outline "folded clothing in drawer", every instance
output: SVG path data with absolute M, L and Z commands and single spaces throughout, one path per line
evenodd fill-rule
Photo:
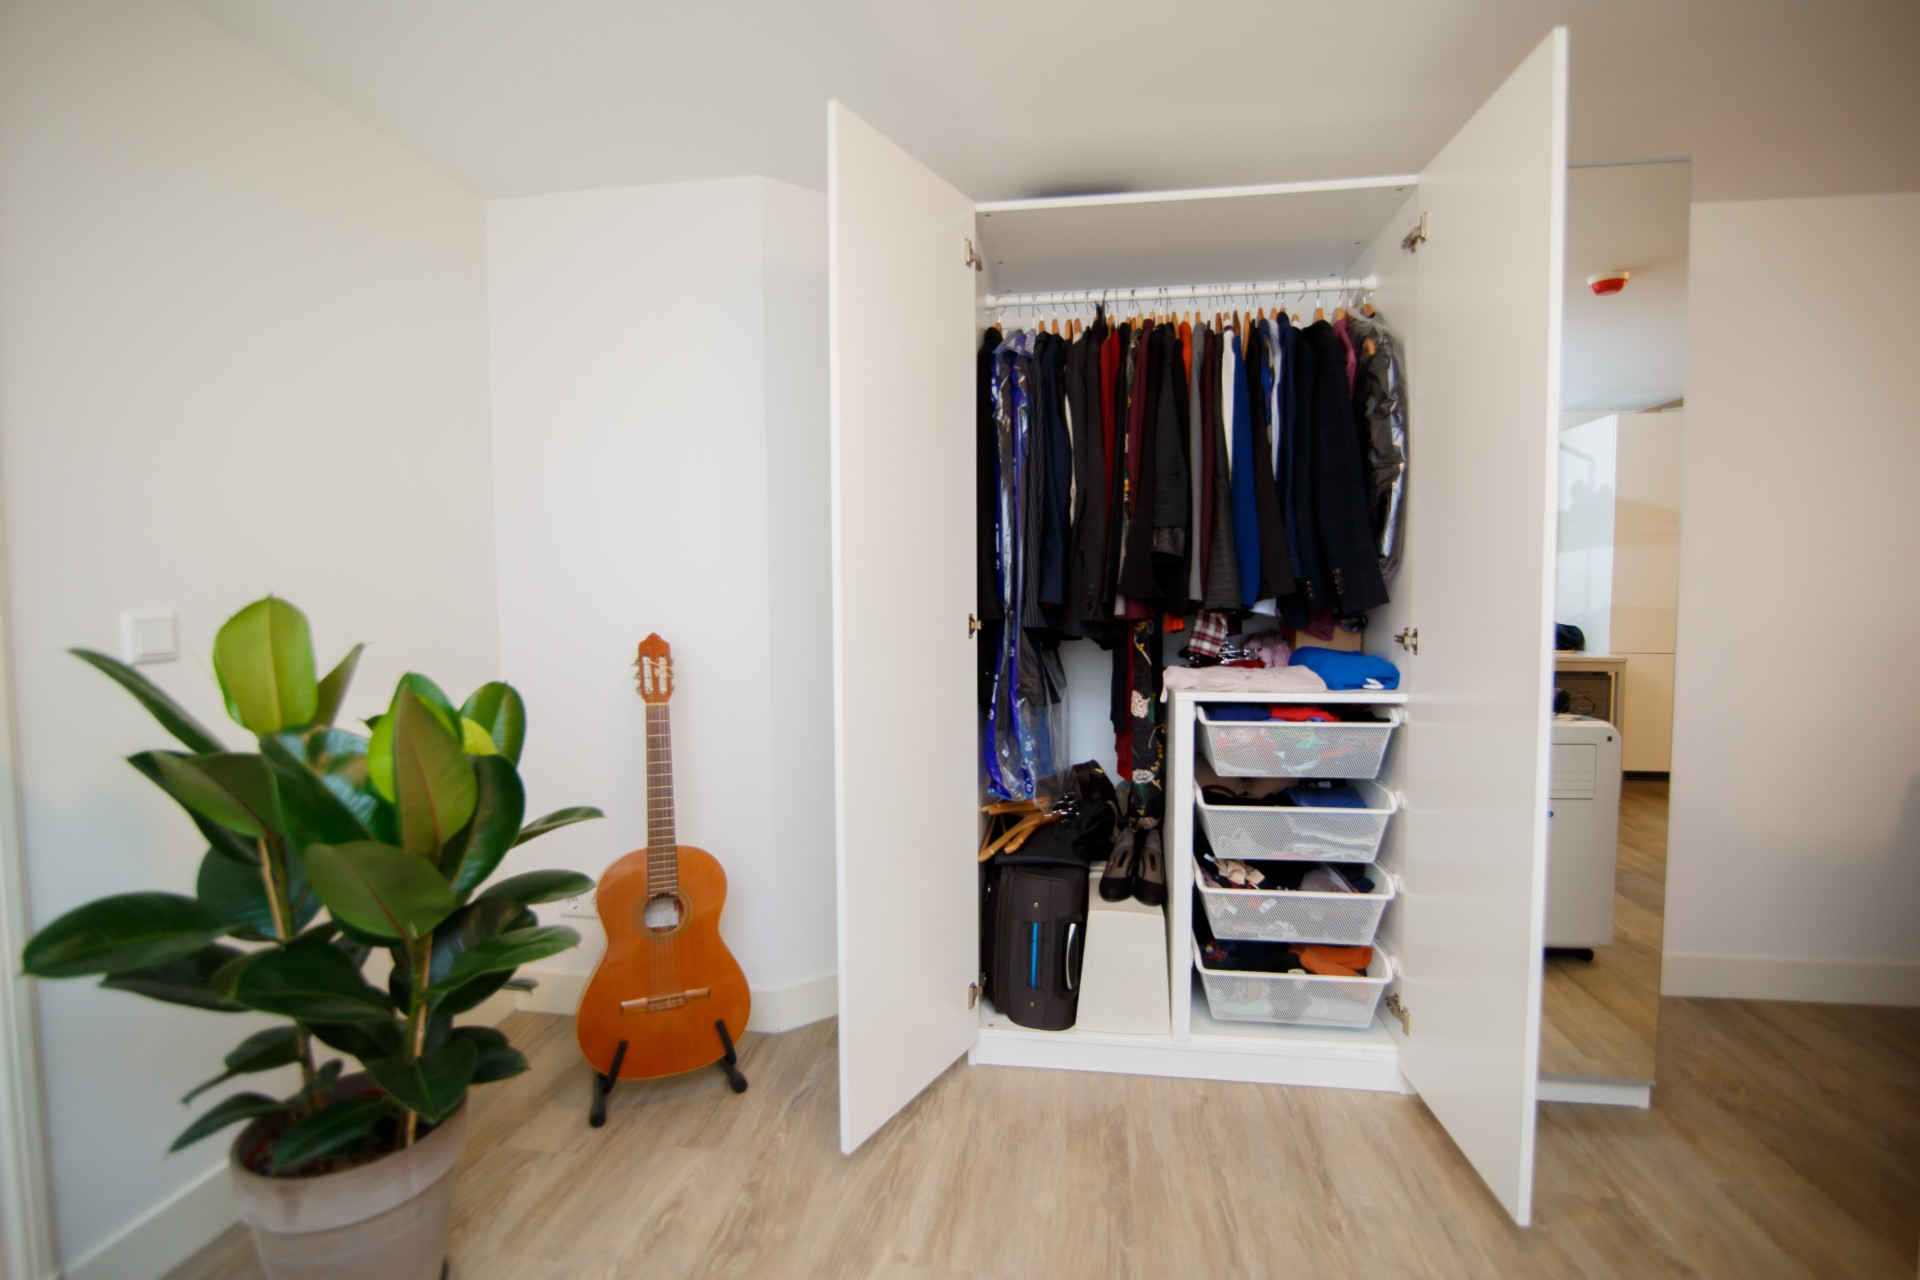
M 1326 783 L 1305 779 L 1281 791 L 1260 795 L 1244 795 L 1227 785 L 1202 785 L 1196 804 L 1199 828 L 1208 844 L 1219 856 L 1244 860 L 1319 860 L 1350 863 L 1373 860 L 1397 804 L 1393 793 L 1371 781 Z
M 1201 908 L 1195 919 L 1204 916 L 1215 936 L 1234 941 L 1323 943 L 1361 946 L 1370 945 L 1383 913 L 1396 894 L 1391 877 L 1374 864 L 1244 863 L 1202 855 L 1197 860 L 1194 890 Z
M 1238 714 L 1223 706 L 1201 705 L 1197 725 L 1202 754 L 1219 775 L 1237 777 L 1279 777 L 1372 779 L 1378 774 L 1392 730 L 1402 720 L 1398 708 L 1379 710 L 1372 708 L 1341 709 L 1364 718 L 1331 722 L 1221 719 L 1222 714 Z

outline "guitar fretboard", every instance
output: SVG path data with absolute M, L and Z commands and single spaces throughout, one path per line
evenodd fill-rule
M 663 704 L 646 706 L 647 740 L 646 744 L 648 825 L 647 842 L 649 896 L 674 893 L 678 886 L 671 747 L 668 707 Z

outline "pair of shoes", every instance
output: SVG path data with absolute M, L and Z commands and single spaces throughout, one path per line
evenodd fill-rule
M 1120 833 L 1099 883 L 1100 896 L 1106 901 L 1121 901 L 1130 897 L 1150 906 L 1162 906 L 1166 900 L 1162 833 L 1158 827 L 1141 830 L 1124 830 Z

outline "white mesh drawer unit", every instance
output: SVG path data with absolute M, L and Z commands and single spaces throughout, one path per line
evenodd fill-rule
M 1221 1021 L 1281 1023 L 1364 1029 L 1371 1023 L 1378 1000 L 1393 976 L 1393 965 L 1387 953 L 1376 947 L 1365 975 L 1352 978 L 1207 969 L 1197 940 L 1194 947 L 1194 965 L 1201 977 L 1212 1018 Z
M 1353 783 L 1367 807 L 1361 808 L 1255 805 L 1215 805 L 1197 797 L 1196 810 L 1208 842 L 1218 856 L 1244 860 L 1298 860 L 1352 863 L 1373 860 L 1391 816 L 1399 809 L 1395 793 L 1376 783 L 1363 780 Z
M 1388 719 L 1376 722 L 1214 721 L 1203 704 L 1197 713 L 1201 749 L 1208 762 L 1220 776 L 1372 779 L 1378 774 L 1392 730 L 1403 721 L 1398 707 L 1381 709 Z
M 1207 885 L 1196 869 L 1195 886 L 1215 936 L 1225 940 L 1370 945 L 1386 906 L 1397 893 L 1391 874 L 1377 865 L 1369 865 L 1366 870 L 1374 885 L 1370 892 L 1354 893 L 1218 888 Z

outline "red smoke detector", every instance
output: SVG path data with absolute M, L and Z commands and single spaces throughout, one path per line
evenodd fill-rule
M 1630 272 L 1626 270 L 1614 270 L 1591 275 L 1586 280 L 1592 292 L 1596 295 L 1603 296 L 1618 293 L 1623 290 L 1630 278 Z

